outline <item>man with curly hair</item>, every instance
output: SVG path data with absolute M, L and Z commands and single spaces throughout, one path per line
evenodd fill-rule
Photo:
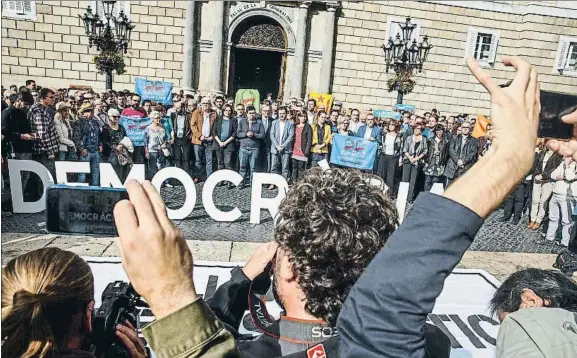
M 313 349 L 318 344 L 322 344 L 327 357 L 336 356 L 338 348 L 338 333 L 335 328 L 340 310 L 350 290 L 369 263 L 383 247 L 399 223 L 397 211 L 393 201 L 384 193 L 382 188 L 369 183 L 371 176 L 351 169 L 339 169 L 324 171 L 319 167 L 309 170 L 291 189 L 279 207 L 278 220 L 274 235 L 276 241 L 260 246 L 244 267 L 232 270 L 232 279 L 219 288 L 209 303 L 219 318 L 229 325 L 229 330 L 236 336 L 238 345 L 244 357 L 272 357 L 294 354 L 305 357 L 307 349 Z M 273 266 L 273 294 L 284 311 L 280 320 L 255 327 L 265 332 L 260 337 L 247 339 L 236 332 L 246 308 L 254 309 L 254 303 L 249 307 L 247 296 L 251 282 L 253 291 L 258 287 L 268 288 L 270 284 L 267 266 Z M 445 347 L 448 355 L 450 342 L 443 336 L 437 342 Z M 429 326 L 426 334 L 433 328 Z M 275 327 L 263 327 L 269 324 Z

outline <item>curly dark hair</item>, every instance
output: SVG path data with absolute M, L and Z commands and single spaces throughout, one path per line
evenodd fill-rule
M 280 205 L 278 215 L 278 224 L 275 230 L 275 239 L 283 250 L 288 252 L 294 265 L 298 282 L 307 299 L 305 307 L 308 313 L 334 326 L 341 308 L 350 290 L 370 262 L 381 249 L 398 224 L 398 213 L 392 200 L 383 192 L 382 188 L 369 183 L 370 179 L 376 177 L 350 169 L 333 169 L 323 172 L 320 167 L 309 169 L 303 176 L 290 190 Z

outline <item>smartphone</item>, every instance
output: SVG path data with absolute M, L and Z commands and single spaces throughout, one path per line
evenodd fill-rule
M 69 186 L 60 184 L 48 186 L 46 193 L 46 227 L 48 232 L 55 233 L 71 233 L 87 235 L 106 235 L 117 236 L 116 227 L 114 221 L 113 209 L 118 201 L 129 198 L 126 189 L 122 188 L 97 187 L 83 186 Z
M 577 109 L 577 96 L 568 94 L 544 91 L 541 91 L 541 105 L 542 107 L 539 120 L 538 137 L 543 138 L 552 138 L 564 140 L 571 139 L 573 132 L 573 125 L 565 123 L 561 120 L 563 116 L 572 112 Z

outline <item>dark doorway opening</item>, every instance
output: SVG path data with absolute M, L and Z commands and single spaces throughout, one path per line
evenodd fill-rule
M 282 62 L 284 53 L 268 50 L 246 49 L 237 48 L 235 51 L 235 69 L 234 73 L 233 86 L 235 93 L 239 89 L 255 89 L 259 90 L 261 100 L 265 98 L 267 93 L 272 93 L 274 99 L 279 95 Z

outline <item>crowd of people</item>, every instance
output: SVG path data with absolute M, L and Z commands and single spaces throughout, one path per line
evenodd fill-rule
M 196 294 L 192 273 L 193 259 L 185 239 L 167 215 L 162 198 L 150 182 L 129 181 L 126 186 L 130 199 L 118 202 L 114 211 L 119 237 L 118 243 L 125 272 L 136 291 L 146 300 L 157 319 L 142 330 L 148 343 L 158 357 L 423 357 L 449 357 L 452 344 L 443 331 L 426 323 L 446 279 L 471 244 L 483 222 L 527 176 L 533 164 L 540 106 L 538 77 L 531 65 L 516 57 L 505 57 L 502 62 L 517 69 L 516 78 L 509 88 L 499 88 L 474 60 L 469 58 L 467 63 L 473 74 L 491 95 L 494 132 L 492 147 L 463 174 L 454 179 L 442 196 L 428 193 L 419 196 L 405 220 L 400 225 L 394 203 L 378 186 L 370 184 L 371 174 L 349 169 L 316 167 L 307 171 L 296 181 L 279 207 L 279 224 L 274 229 L 274 241 L 260 246 L 243 268 L 233 269 L 231 280 L 220 287 L 207 303 Z M 3 357 L 94 357 L 88 349 L 94 308 L 94 281 L 89 265 L 76 254 L 55 248 L 44 248 L 27 253 L 8 262 L 2 273 L 2 317 Z M 577 357 L 577 284 L 562 273 L 535 269 L 527 269 L 511 275 L 497 290 L 490 304 L 496 318 L 502 322 L 496 342 L 496 357 Z M 239 323 L 253 296 L 250 292 L 267 287 L 272 273 L 272 289 L 284 312 L 279 319 L 265 325 L 267 332 L 256 338 L 238 334 Z M 147 356 L 144 346 L 131 324 L 117 326 L 116 337 L 134 358 Z M 577 147 L 551 141 L 550 150 L 577 157 Z M 261 304 L 259 320 L 270 320 Z M 325 334 L 312 335 L 319 326 Z M 415 151 L 411 157 L 414 162 L 421 155 Z

